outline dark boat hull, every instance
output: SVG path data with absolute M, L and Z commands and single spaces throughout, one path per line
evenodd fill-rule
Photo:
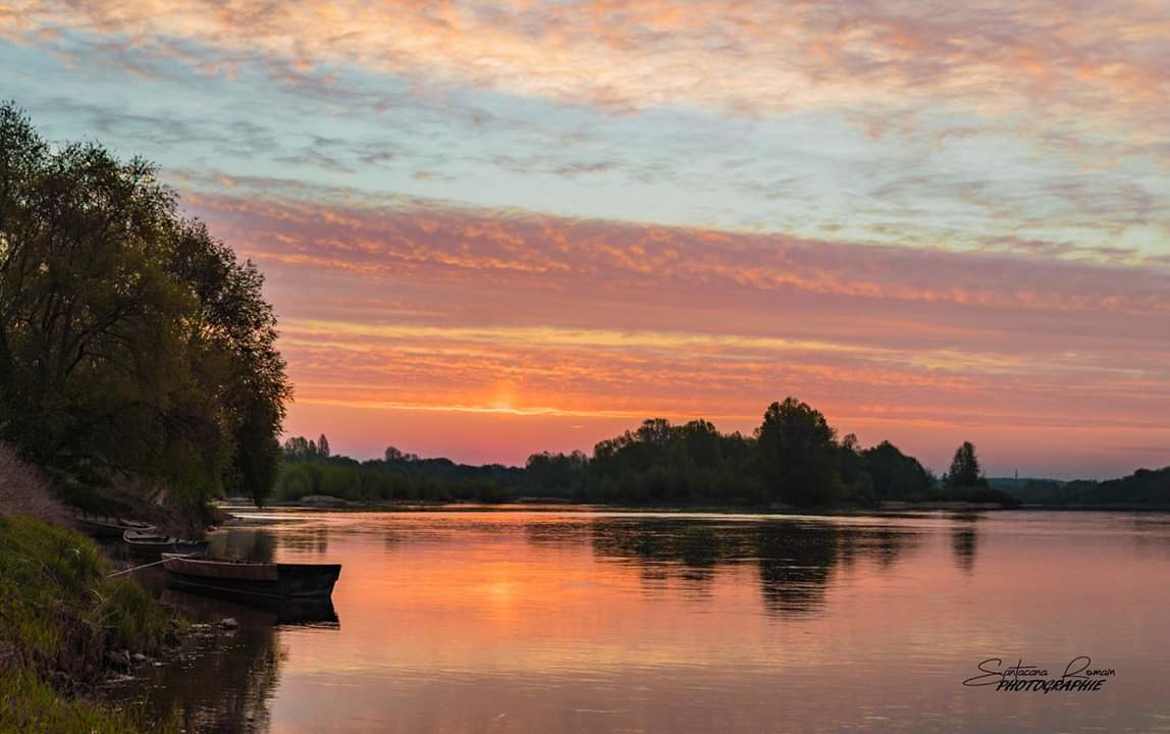
M 167 583 L 170 588 L 219 596 L 230 599 L 264 601 L 329 599 L 340 573 L 341 565 L 291 564 L 275 564 L 277 571 L 274 579 L 258 579 L 211 576 L 197 573 L 187 573 L 167 565 Z

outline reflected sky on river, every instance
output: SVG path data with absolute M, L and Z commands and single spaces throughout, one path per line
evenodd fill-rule
M 156 673 L 147 699 L 159 710 L 176 710 L 191 731 L 357 732 L 1046 731 L 1170 731 L 1164 687 L 1170 637 L 1163 615 L 1170 598 L 1170 519 L 1161 515 L 1015 512 L 819 518 L 708 515 L 484 511 L 403 513 L 254 513 L 255 526 L 228 528 L 213 537 L 213 552 L 231 558 L 343 563 L 343 572 L 334 594 L 335 624 L 307 626 L 202 599 L 196 614 L 208 619 L 234 615 L 242 624 L 230 653 L 213 652 Z M 961 686 L 982 659 L 996 656 L 1061 669 L 1078 654 L 1118 670 L 1101 692 L 1057 696 L 1010 694 Z

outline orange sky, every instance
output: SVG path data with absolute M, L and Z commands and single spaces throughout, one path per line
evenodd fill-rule
M 0 5 L 0 59 L 10 94 L 54 140 L 98 138 L 120 153 L 155 159 L 189 211 L 266 273 L 296 394 L 286 427 L 293 434 L 327 434 L 335 451 L 370 458 L 387 446 L 466 461 L 520 463 L 534 451 L 584 449 L 651 416 L 710 419 L 724 430 L 752 430 L 768 402 L 798 395 L 867 445 L 888 438 L 941 472 L 958 442 L 973 440 L 991 474 L 1111 476 L 1170 463 L 1170 120 L 1170 23 L 1162 3 L 1140 0 L 1103 4 L 1020 0 L 957 4 L 945 13 L 911 0 L 880 3 L 466 0 L 440 2 L 150 2 L 18 0 Z
M 856 432 L 865 444 L 892 439 L 940 471 L 959 440 L 974 440 L 992 471 L 1078 475 L 1115 472 L 1167 460 L 1167 304 L 1161 273 L 1074 263 L 1035 262 L 995 254 L 951 253 L 804 241 L 777 235 L 717 235 L 696 230 L 528 217 L 490 219 L 460 211 L 428 212 L 422 225 L 414 212 L 350 213 L 327 224 L 331 244 L 303 250 L 267 246 L 288 232 L 312 238 L 312 209 L 278 215 L 248 213 L 247 230 L 222 222 L 223 233 L 265 263 L 282 317 L 282 345 L 298 388 L 289 430 L 312 435 L 325 431 L 341 449 L 372 456 L 386 444 L 427 455 L 453 455 L 467 460 L 521 462 L 533 451 L 583 449 L 648 417 L 708 418 L 725 430 L 754 429 L 767 402 L 793 393 L 823 410 L 842 432 Z M 315 264 L 334 257 L 346 259 L 344 268 Z M 214 221 L 216 202 L 199 200 Z

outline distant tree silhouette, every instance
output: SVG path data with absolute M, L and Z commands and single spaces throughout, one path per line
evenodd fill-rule
M 1163 508 L 1170 507 L 1170 466 L 1159 469 L 1137 469 L 1132 475 L 1103 481 L 1087 480 L 1062 481 L 1029 479 L 1020 483 L 1001 483 L 991 480 L 993 486 L 1000 486 L 1025 503 L 1050 504 L 1103 505 L 1107 504 L 1124 505 L 1140 505 Z
M 562 496 L 569 497 L 578 496 L 583 490 L 588 459 L 585 454 L 579 451 L 575 451 L 570 454 L 543 452 L 531 455 L 526 462 L 526 478 L 531 494 L 546 496 Z
M 839 471 L 846 493 L 858 501 L 865 504 L 872 504 L 878 499 L 874 487 L 874 480 L 869 471 L 863 451 L 859 449 L 859 442 L 855 434 L 849 433 L 841 442 L 839 449 Z
M 329 458 L 331 454 L 328 439 L 324 434 L 321 434 L 317 442 L 318 454 L 323 458 Z
M 799 506 L 829 504 L 840 494 L 842 484 L 837 462 L 838 449 L 834 430 L 819 411 L 793 397 L 788 397 L 781 403 L 772 403 L 765 412 L 762 425 L 757 431 L 757 439 L 763 475 L 773 499 Z
M 499 501 L 518 495 L 525 475 L 522 469 L 497 465 L 479 466 L 461 465 L 444 458 L 422 459 L 413 454 L 404 454 L 391 446 L 387 450 L 388 461 L 377 460 L 360 462 L 348 457 L 322 454 L 320 444 L 300 436 L 289 438 L 285 443 L 284 460 L 279 468 L 275 494 L 278 500 L 297 500 L 309 494 L 324 494 L 355 501 L 410 500 L 444 501 L 451 500 Z
M 930 489 L 933 482 L 929 472 L 915 459 L 904 454 L 896 447 L 888 441 L 883 441 L 877 445 L 861 452 L 865 462 L 865 467 L 872 479 L 874 490 L 878 500 L 893 500 L 923 497 Z
M 299 459 L 307 458 L 310 454 L 309 441 L 302 436 L 296 436 L 287 438 L 283 445 L 283 451 L 286 458 Z
M 955 452 L 947 477 L 947 486 L 969 488 L 988 486 L 986 480 L 983 476 L 976 454 L 975 448 L 971 442 L 964 442 Z
M 420 461 L 420 457 L 414 453 L 405 453 L 392 446 L 388 446 L 384 452 L 384 460 L 387 462 L 415 462 Z

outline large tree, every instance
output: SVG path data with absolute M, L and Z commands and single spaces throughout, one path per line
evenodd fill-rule
M 838 463 L 839 448 L 834 430 L 819 411 L 793 397 L 789 397 L 781 403 L 772 403 L 765 412 L 762 423 L 756 433 L 762 472 L 773 499 L 799 506 L 829 504 L 838 498 L 843 488 Z
M 196 501 L 229 486 L 262 498 L 272 486 L 279 452 L 277 439 L 290 389 L 276 345 L 276 321 L 271 307 L 261 296 L 262 277 L 251 263 L 239 263 L 232 249 L 214 239 L 202 224 L 179 215 L 176 195 L 157 180 L 155 166 L 139 159 L 121 161 L 97 143 L 48 146 L 17 107 L 0 104 L 0 438 L 11 440 L 42 462 L 158 478 Z

